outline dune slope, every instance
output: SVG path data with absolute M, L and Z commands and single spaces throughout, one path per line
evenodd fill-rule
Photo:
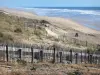
M 50 17 L 42 16 L 38 16 L 32 13 L 20 10 L 15 9 L 1 8 L 0 9 L 0 41 L 3 42 L 14 42 L 31 44 L 36 43 L 55 43 L 53 42 L 58 43 L 64 45 L 66 45 L 72 47 L 85 47 L 87 46 L 86 44 L 88 41 L 88 46 L 94 45 L 100 44 L 100 40 L 99 42 L 100 36 L 100 31 L 97 31 L 83 26 L 73 21 L 66 19 L 62 18 Z M 78 34 L 77 36 L 75 35 Z

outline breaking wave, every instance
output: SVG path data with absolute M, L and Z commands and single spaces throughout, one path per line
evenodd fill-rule
M 91 15 L 95 15 L 100 16 L 100 11 L 96 10 L 98 11 L 94 10 L 85 10 L 71 9 L 57 9 L 43 8 L 26 8 L 24 9 L 32 10 L 39 15 L 48 15 L 48 13 L 52 13 L 50 14 L 57 13 L 55 14 L 64 13 L 72 13 L 76 14 L 74 13 L 79 14 L 81 14 L 88 15 L 86 14 Z
M 38 15 L 43 16 L 58 17 L 66 18 L 71 19 L 83 25 L 93 29 L 100 30 L 100 8 L 97 10 L 93 9 L 89 10 L 88 8 L 84 9 L 77 9 L 71 8 L 73 9 L 63 8 L 25 8 L 26 10 L 31 11 L 37 14 Z

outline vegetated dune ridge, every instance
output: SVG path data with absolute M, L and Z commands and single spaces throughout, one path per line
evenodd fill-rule
M 64 45 L 63 44 L 67 46 L 78 47 L 86 46 L 86 41 L 88 42 L 88 46 L 91 47 L 91 44 L 96 44 L 94 45 L 100 44 L 100 31 L 98 31 L 88 28 L 77 23 L 71 20 L 62 18 L 55 17 L 39 16 L 30 12 L 17 9 L 5 8 L 0 8 L 0 12 L 1 11 L 8 15 L 16 17 L 13 23 L 11 24 L 13 25 L 10 25 L 9 26 L 7 30 L 5 28 L 4 28 L 5 27 L 6 27 L 8 23 L 3 23 L 4 24 L 4 27 L 2 26 L 2 23 L 1 25 L 5 30 L 6 35 L 7 34 L 9 33 L 12 37 L 13 35 L 14 42 L 19 42 L 28 44 L 39 43 L 59 43 L 60 45 Z M 39 31 L 37 31 L 34 33 L 33 33 L 35 29 L 35 28 L 31 26 L 30 28 L 28 25 L 36 25 L 30 22 L 34 21 L 36 20 L 39 21 L 44 20 L 48 22 L 44 24 L 47 26 L 45 26 L 41 29 L 36 29 Z M 13 30 L 12 31 L 10 26 L 12 26 L 12 30 L 13 29 L 16 29 L 14 28 L 18 26 L 21 25 L 19 26 L 23 28 L 19 28 L 22 29 L 22 34 L 20 33 L 15 33 L 17 32 Z M 24 19 L 26 22 L 27 20 L 29 24 L 24 27 L 25 25 L 21 23 L 24 23 Z M 79 34 L 78 37 L 75 37 L 76 32 L 77 33 Z M 36 24 L 39 25 L 41 28 L 42 24 L 39 23 L 40 24 Z M 14 19 L 13 18 L 9 18 L 11 19 L 10 22 Z M 7 31 L 9 28 L 10 30 L 11 31 Z M 16 24 L 14 27 L 15 22 Z M 18 20 L 18 21 L 15 20 L 19 19 Z M 16 23 L 19 22 L 18 24 Z M 11 37 L 10 39 L 12 40 Z M 4 21 L 6 21 L 5 19 Z M 41 32 L 41 36 L 40 34 Z
M 69 28 L 71 28 L 77 30 L 81 32 L 88 33 L 96 34 L 100 34 L 100 31 L 97 31 L 84 26 L 77 23 L 71 20 L 62 18 L 54 17 L 38 16 L 37 15 L 30 12 L 26 12 L 21 10 L 16 9 L 4 8 L 0 8 L 1 10 L 5 11 L 5 12 L 10 14 L 11 15 L 15 15 L 16 16 L 29 18 L 34 19 L 43 19 L 47 20 L 53 24 L 58 26 L 64 29 Z

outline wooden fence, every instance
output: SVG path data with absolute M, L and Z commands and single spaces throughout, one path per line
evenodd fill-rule
M 35 62 L 42 61 L 40 62 L 45 61 L 55 63 L 67 63 L 65 64 L 70 63 L 77 64 L 81 63 L 100 64 L 100 56 L 99 52 L 97 55 L 96 52 L 92 53 L 94 52 L 86 51 L 75 51 L 71 49 L 68 50 L 58 49 L 56 47 L 48 48 L 43 47 L 39 48 L 37 48 L 33 46 L 28 47 L 20 46 L 22 47 L 14 46 L 4 45 L 0 45 L 0 61 L 11 62 L 15 61 L 16 62 L 18 60 L 24 60 L 24 61 L 33 63 Z

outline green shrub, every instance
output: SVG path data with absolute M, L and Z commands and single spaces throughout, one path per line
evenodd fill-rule
M 12 35 L 5 33 L 3 34 L 1 31 L 0 34 L 0 42 L 13 42 L 14 40 L 12 36 Z
M 36 29 L 38 30 L 34 30 L 34 34 L 40 39 L 41 39 L 42 32 L 40 31 L 42 30 Z
M 35 30 L 34 33 L 35 35 L 40 36 L 41 34 L 41 32 L 37 30 Z
M 44 25 L 45 24 L 51 24 L 49 22 L 45 20 L 41 20 L 40 23 Z
M 30 70 L 36 70 L 36 67 L 33 66 Z
M 67 73 L 69 75 L 82 75 L 82 73 L 77 70 L 76 71 Z
M 3 33 L 1 31 L 0 33 L 0 37 L 3 37 Z
M 26 66 L 27 64 L 28 63 L 24 60 L 19 60 L 18 58 L 17 62 L 21 65 Z
M 60 40 L 57 38 L 53 38 L 55 39 L 53 40 L 58 42 Z
M 17 28 L 13 31 L 17 33 L 22 33 L 22 29 L 21 28 Z
M 11 35 L 7 34 L 6 33 L 3 37 L 4 40 L 9 41 L 13 41 L 13 37 Z

